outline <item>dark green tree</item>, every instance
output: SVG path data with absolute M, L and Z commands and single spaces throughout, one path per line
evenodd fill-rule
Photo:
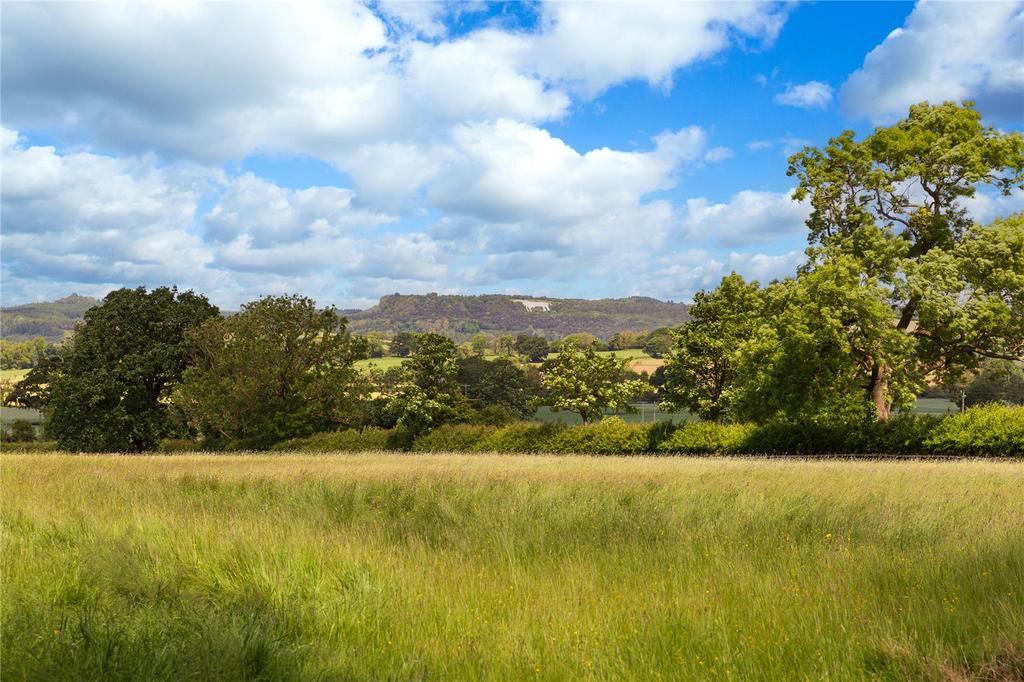
M 521 334 L 516 337 L 514 348 L 516 352 L 525 357 L 532 362 L 541 362 L 545 360 L 549 352 L 549 343 L 544 337 L 537 335 Z
M 400 332 L 394 336 L 389 347 L 389 351 L 392 356 L 401 357 L 407 357 L 415 351 L 417 344 L 418 335 L 411 332 Z
M 174 288 L 161 287 L 149 292 L 141 288 L 122 289 L 109 293 L 101 304 L 90 309 L 50 374 L 46 429 L 62 449 L 85 451 L 108 451 L 131 452 L 151 449 L 174 430 L 168 409 L 168 396 L 187 366 L 186 334 L 208 320 L 220 318 L 218 311 L 205 297 L 189 291 L 180 293 Z
M 360 416 L 357 406 L 366 385 L 353 363 L 365 355 L 365 341 L 348 333 L 345 320 L 333 307 L 318 310 L 313 299 L 297 295 L 266 297 L 244 305 L 239 313 L 224 319 L 211 319 L 188 335 L 192 362 L 174 395 L 175 404 L 184 414 L 189 424 L 203 437 L 255 448 L 266 447 L 279 440 L 358 424 Z
M 661 358 L 668 354 L 672 348 L 673 344 L 672 330 L 665 328 L 659 328 L 649 333 L 646 337 L 642 347 L 645 352 L 652 357 Z
M 535 412 L 531 402 L 536 396 L 536 389 L 524 372 L 516 363 L 505 358 L 487 360 L 477 357 L 470 357 L 458 361 L 458 370 L 457 381 L 474 408 L 481 409 L 490 406 L 497 406 L 520 418 L 528 418 Z

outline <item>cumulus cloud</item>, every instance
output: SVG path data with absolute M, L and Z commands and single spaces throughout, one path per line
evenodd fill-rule
M 788 106 L 810 109 L 826 109 L 831 102 L 833 95 L 832 87 L 824 82 L 813 80 L 802 84 L 791 84 L 782 92 L 778 94 L 773 98 L 776 103 Z
M 809 207 L 806 202 L 797 202 L 791 199 L 789 191 L 780 193 L 744 190 L 736 194 L 726 203 L 713 203 L 703 198 L 689 199 L 686 204 L 686 214 L 683 223 L 685 236 L 689 239 L 701 239 L 729 246 L 754 243 L 765 243 L 801 233 L 805 228 L 805 222 L 809 214 Z
M 905 115 L 910 104 L 926 101 L 974 99 L 985 114 L 1017 120 L 1024 116 L 1024 59 L 1021 54 L 1024 43 L 1024 2 L 919 2 L 902 28 L 895 30 L 866 56 L 863 66 L 849 77 L 840 90 L 842 108 L 849 116 L 869 118 L 878 123 L 890 122 Z
M 507 31 L 491 21 L 467 33 L 449 36 L 444 17 L 475 7 L 396 3 L 266 3 L 255 5 L 180 2 L 107 4 L 19 3 L 4 6 L 2 27 L 3 163 L 4 297 L 74 288 L 91 294 L 120 285 L 175 283 L 201 289 L 229 308 L 261 294 L 301 291 L 339 303 L 366 303 L 379 293 L 463 289 L 507 280 L 533 284 L 604 277 L 599 286 L 633 287 L 622 271 L 644 269 L 651 253 L 671 253 L 669 240 L 686 216 L 660 193 L 677 187 L 681 171 L 728 159 L 732 150 L 712 144 L 707 130 L 690 125 L 656 134 L 641 150 L 576 149 L 540 126 L 566 117 L 575 102 L 632 79 L 669 89 L 674 72 L 740 43 L 770 44 L 786 19 L 786 4 L 748 3 L 541 4 L 535 28 Z M 351 178 L 351 187 L 286 188 L 247 172 L 233 177 L 221 169 L 252 153 L 305 154 L 327 162 Z M 18 126 L 71 142 L 67 150 L 30 144 L 13 132 Z M 681 290 L 651 282 L 653 294 Z

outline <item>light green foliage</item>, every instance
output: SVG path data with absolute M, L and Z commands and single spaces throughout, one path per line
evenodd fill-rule
M 883 355 L 869 369 L 858 371 L 868 401 L 874 405 L 878 418 L 887 419 L 892 406 L 902 403 L 901 376 L 912 384 L 937 371 L 949 375 L 973 366 L 981 356 L 1019 358 L 1024 350 L 1024 328 L 1020 312 L 1024 295 L 1020 216 L 988 228 L 975 228 L 961 200 L 975 196 L 978 186 L 993 185 L 1005 193 L 1024 186 L 1024 137 L 983 126 L 972 103 L 919 104 L 911 107 L 908 117 L 859 141 L 847 130 L 821 150 L 808 148 L 790 158 L 789 172 L 800 181 L 793 198 L 811 201 L 808 272 L 839 257 L 855 259 L 864 277 L 887 290 L 896 328 L 913 340 L 913 350 L 897 365 Z
M 313 300 L 299 296 L 268 297 L 244 305 L 240 312 L 227 318 L 212 319 L 189 335 L 193 360 L 173 398 L 193 428 L 207 439 L 234 441 L 243 446 L 266 447 L 277 441 L 351 424 L 359 418 L 355 405 L 366 386 L 352 364 L 364 354 L 363 344 L 346 331 L 345 324 L 333 308 L 318 310 Z
M 584 424 L 560 431 L 546 442 L 547 451 L 555 453 L 620 454 L 636 454 L 648 451 L 648 425 L 638 424 L 628 424 L 619 417 L 611 417 L 592 424 Z
M 484 440 L 498 432 L 498 427 L 478 424 L 446 424 L 416 439 L 411 450 L 419 452 L 474 452 Z
M 592 345 L 582 349 L 572 343 L 564 343 L 553 365 L 543 375 L 542 383 L 548 394 L 548 400 L 555 409 L 577 412 L 584 423 L 600 419 L 604 410 L 629 409 L 629 401 L 648 390 L 648 383 L 636 380 L 621 380 L 622 371 L 626 362 L 614 356 L 599 356 Z
M 34 366 L 36 362 L 46 351 L 49 345 L 44 337 L 39 336 L 20 342 L 16 342 L 0 339 L 0 369 L 26 369 Z
M 143 288 L 118 290 L 108 294 L 101 304 L 88 310 L 71 343 L 60 352 L 59 360 L 49 367 L 46 430 L 64 449 L 88 451 L 139 451 L 153 449 L 161 439 L 173 435 L 176 427 L 169 414 L 169 395 L 186 368 L 187 354 L 185 339 L 187 333 L 205 321 L 218 318 L 218 310 L 203 296 L 170 288 L 158 288 L 148 292 Z
M 281 452 L 362 452 L 383 451 L 389 449 L 389 432 L 383 429 L 375 428 L 366 428 L 361 430 L 349 429 L 315 434 L 311 436 L 286 440 L 275 445 L 270 449 Z
M 1020 457 L 1024 455 L 1024 409 L 995 404 L 972 407 L 961 414 L 944 419 L 936 429 L 929 435 L 926 444 L 931 451 L 939 453 L 988 455 L 997 456 L 1012 455 Z
M 5 680 L 379 679 L 511 680 L 660 679 L 703 680 L 1014 679 L 1023 659 L 1024 471 L 1019 464 L 982 462 L 898 463 L 790 462 L 728 459 L 416 455 L 300 456 L 281 453 L 269 456 L 78 457 L 37 455 L 0 457 L 0 543 L 0 634 Z
M 410 357 L 402 364 L 402 382 L 393 395 L 389 396 L 384 411 L 396 426 L 414 436 L 422 434 L 444 423 L 460 420 L 469 409 L 457 380 L 459 370 L 454 342 L 442 335 L 426 332 L 417 337 L 416 346 Z
M 683 425 L 673 431 L 670 436 L 658 444 L 659 452 L 697 454 L 732 454 L 744 452 L 747 440 L 757 427 L 751 424 L 722 424 L 714 422 L 696 422 Z
M 735 415 L 738 420 L 766 421 L 780 417 L 791 419 L 859 422 L 870 413 L 864 390 L 865 379 L 875 367 L 888 366 L 889 398 L 900 408 L 909 408 L 922 385 L 919 376 L 909 373 L 906 359 L 913 349 L 913 339 L 895 327 L 885 287 L 875 279 L 863 274 L 856 259 L 840 254 L 797 278 L 773 285 L 765 291 L 765 320 L 751 328 L 748 341 L 736 340 L 738 361 L 734 386 Z
M 661 392 L 662 409 L 673 410 L 685 408 L 705 419 L 717 420 L 726 415 L 741 393 L 736 381 L 738 368 L 742 361 L 740 349 L 765 323 L 763 294 L 756 281 L 748 283 L 737 273 L 724 277 L 718 288 L 709 292 L 698 292 L 690 309 L 691 321 L 675 331 L 674 342 L 665 370 L 665 384 Z

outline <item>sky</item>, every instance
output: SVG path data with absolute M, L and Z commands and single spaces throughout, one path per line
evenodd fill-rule
M 342 308 L 364 308 L 388 293 L 489 293 L 590 298 L 642 295 L 684 302 L 731 271 L 764 281 L 792 274 L 804 256 L 807 206 L 792 200 L 785 158 L 805 145 L 820 146 L 847 128 L 863 135 L 900 119 L 915 102 L 974 99 L 986 123 L 1007 131 L 1024 129 L 1024 2 L 558 3 L 193 3 L 177 1 L 126 4 L 5 2 L 0 7 L 0 162 L 0 300 L 7 306 L 77 293 L 98 296 L 121 286 L 173 285 L 202 292 L 227 309 L 264 295 L 300 293 Z M 981 223 L 1024 208 L 1024 196 L 980 194 L 968 208 Z

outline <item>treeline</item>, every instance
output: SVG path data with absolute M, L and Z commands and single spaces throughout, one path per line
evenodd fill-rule
M 562 343 L 556 358 L 535 367 L 528 364 L 529 356 L 514 355 L 488 360 L 477 356 L 461 357 L 453 340 L 431 332 L 412 337 L 409 355 L 399 368 L 362 371 L 355 364 L 368 356 L 368 339 L 350 333 L 335 309 L 319 309 L 313 300 L 300 296 L 267 297 L 244 305 L 240 311 L 226 318 L 204 296 L 171 288 L 115 290 L 87 313 L 72 340 L 31 370 L 13 394 L 19 404 L 44 410 L 46 433 L 64 449 L 84 451 L 142 451 L 155 449 L 166 438 L 191 438 L 207 448 L 267 448 L 280 441 L 335 429 L 391 428 L 405 444 L 445 423 L 503 424 L 530 417 L 540 402 L 579 413 L 583 421 L 595 421 L 607 410 L 628 409 L 629 401 L 652 391 L 650 384 L 626 372 L 623 359 L 598 354 L 594 347 L 569 340 Z M 540 350 L 537 338 L 522 336 L 519 345 L 527 353 Z
M 336 309 L 319 310 L 312 300 L 300 296 L 266 297 L 225 318 L 201 295 L 169 289 L 116 291 L 88 313 L 72 341 L 18 384 L 22 404 L 44 407 L 47 432 L 68 450 L 150 450 L 167 438 L 187 438 L 211 448 L 267 448 L 283 441 L 326 433 L 381 433 L 390 446 L 408 449 L 445 426 L 462 424 L 461 429 L 502 427 L 504 434 L 541 403 L 578 413 L 584 423 L 598 422 L 609 411 L 622 410 L 642 394 L 659 400 L 665 409 L 686 410 L 718 425 L 683 428 L 681 438 L 738 434 L 740 451 L 768 447 L 765 433 L 779 440 L 769 451 L 798 451 L 803 434 L 829 451 L 884 447 L 903 438 L 905 447 L 934 451 L 956 441 L 962 453 L 978 452 L 992 436 L 981 416 L 967 416 L 940 422 L 937 433 L 968 423 L 965 438 L 935 441 L 931 423 L 902 416 L 926 388 L 983 380 L 1009 387 L 1020 381 L 1024 352 L 1024 213 L 980 225 L 972 221 L 961 201 L 987 185 L 1005 193 L 1024 188 L 1024 136 L 983 126 L 972 104 L 915 105 L 906 119 L 859 140 L 848 130 L 820 149 L 806 148 L 789 159 L 789 173 L 799 181 L 794 196 L 811 204 L 806 262 L 793 277 L 763 285 L 731 273 L 715 289 L 697 294 L 687 324 L 647 335 L 663 340 L 667 364 L 657 381 L 647 382 L 624 371 L 624 361 L 597 353 L 593 336 L 578 333 L 562 340 L 556 357 L 534 368 L 526 363 L 546 357 L 546 339 L 530 334 L 495 340 L 496 361 L 481 357 L 493 340 L 478 336 L 479 352 L 461 353 L 452 338 L 436 333 L 394 336 L 389 351 L 408 356 L 399 368 L 361 372 L 354 363 L 372 353 L 372 338 L 354 335 Z M 1005 412 L 1011 433 L 993 440 L 996 449 L 1018 447 L 1020 412 Z M 851 441 L 855 434 L 891 434 L 872 441 Z

